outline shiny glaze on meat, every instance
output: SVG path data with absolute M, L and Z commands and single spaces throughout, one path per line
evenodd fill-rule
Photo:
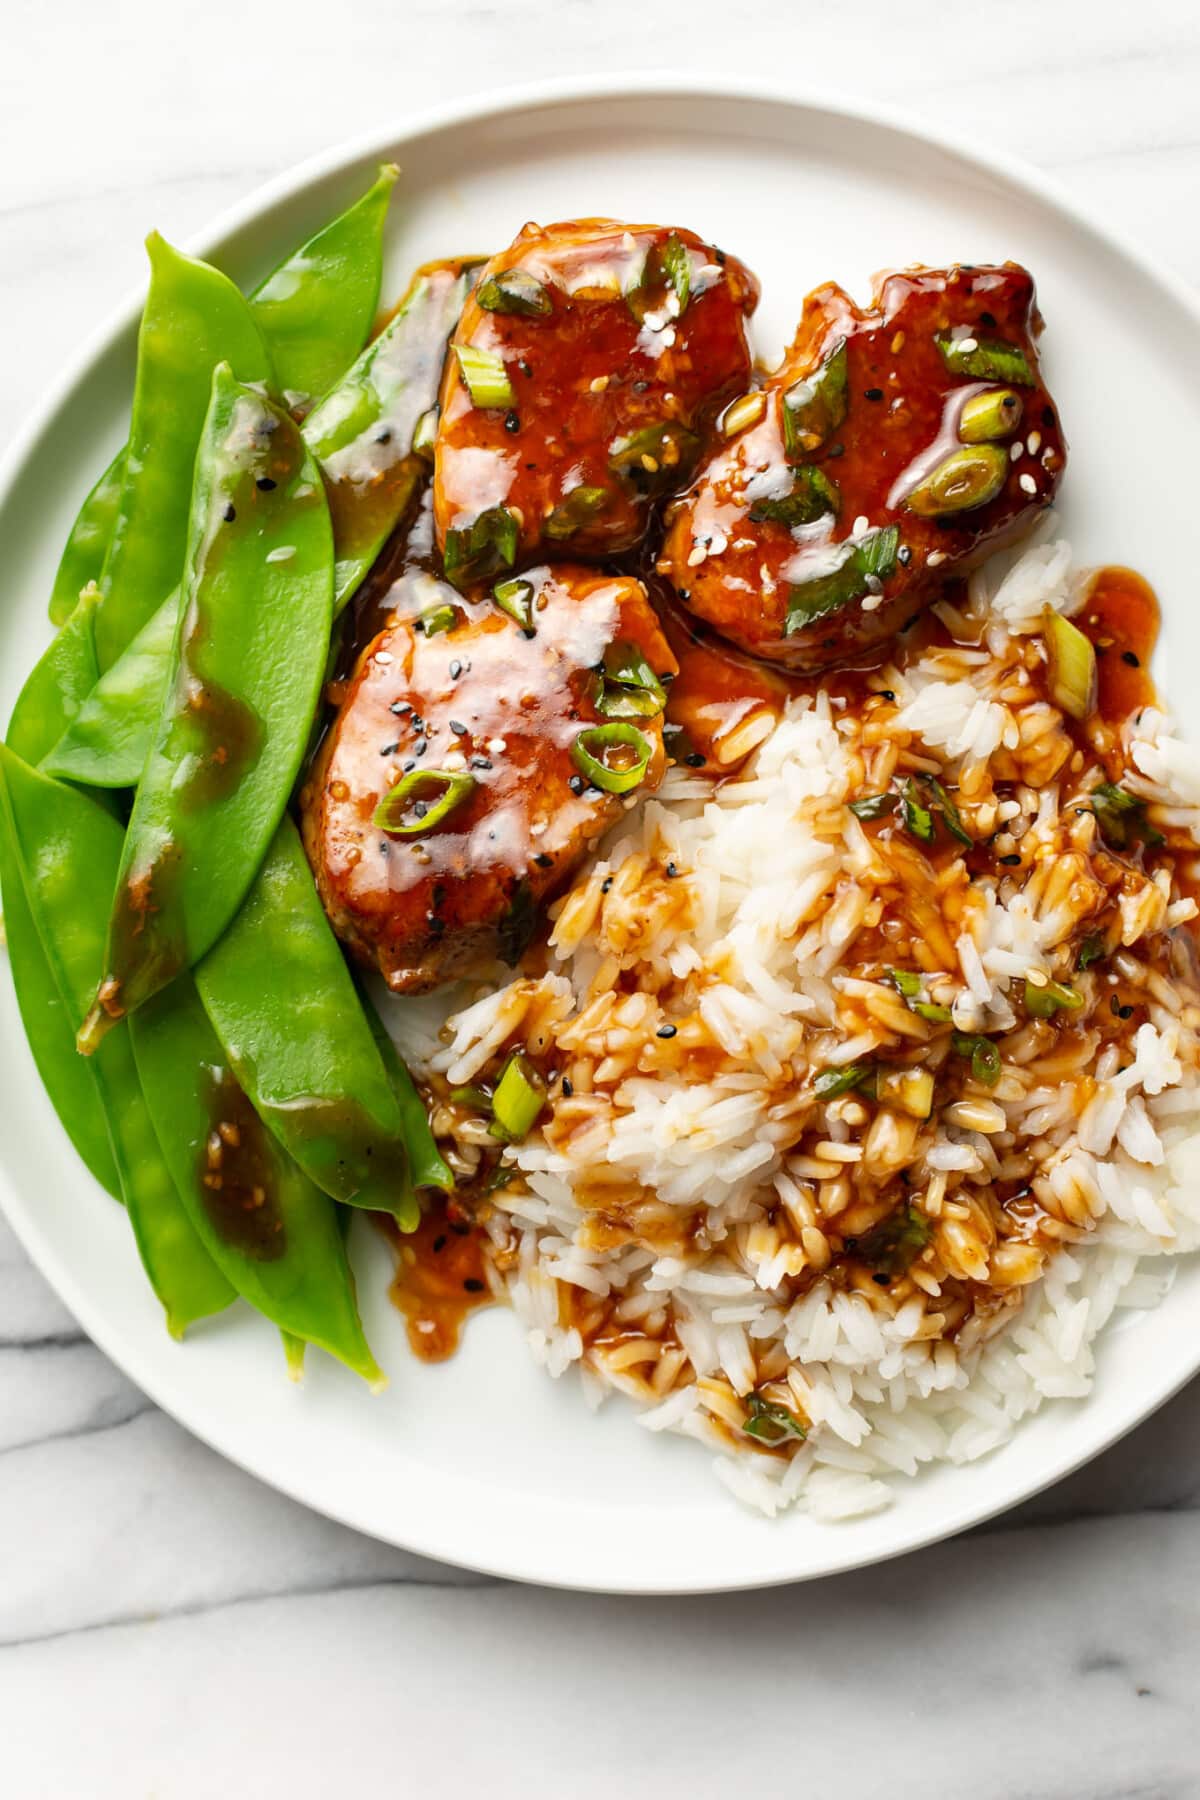
M 534 591 L 532 637 L 489 600 L 470 604 L 432 574 L 415 565 L 389 590 L 397 613 L 363 652 L 344 689 L 344 699 L 301 794 L 303 836 L 325 908 L 337 933 L 360 960 L 378 967 L 394 991 L 418 992 L 520 955 L 542 902 L 562 886 L 592 843 L 622 814 L 624 799 L 587 786 L 572 761 L 571 746 L 582 729 L 598 722 L 595 669 L 614 642 L 636 644 L 659 675 L 676 668 L 640 582 L 575 566 L 544 567 L 527 572 Z M 478 785 L 443 824 L 416 838 L 390 834 L 371 824 L 377 805 L 406 772 L 419 768 L 470 772 Z M 638 796 L 658 786 L 665 768 L 660 718 L 638 721 L 654 752 Z M 457 624 L 428 637 L 415 616 L 448 603 L 456 608 Z
M 1041 328 L 1031 276 L 1016 265 L 899 272 L 882 278 L 872 305 L 862 311 L 833 283 L 808 296 L 794 345 L 767 384 L 763 418 L 716 446 L 688 493 L 673 507 L 660 568 L 692 611 L 744 650 L 802 673 L 873 656 L 943 585 L 1028 528 L 1056 491 L 1067 455 L 1055 408 L 1041 381 L 1034 341 Z M 1012 453 L 1001 492 L 982 506 L 936 518 L 917 516 L 905 499 L 948 454 L 960 448 L 957 432 L 963 404 L 990 387 L 1012 385 L 1022 401 L 1020 425 L 1003 447 Z M 895 567 L 871 590 L 787 635 L 788 609 L 794 590 L 836 567 L 845 541 L 895 525 L 900 531 Z M 789 462 L 785 453 L 783 396 L 798 380 L 811 375 L 844 340 L 848 370 L 846 415 L 822 444 Z M 1033 374 L 1031 386 L 975 379 L 949 371 L 934 336 L 947 331 L 979 340 L 1000 340 L 1023 351 Z M 838 510 L 801 526 L 750 518 L 751 507 L 788 495 L 797 463 L 812 464 L 840 495 Z
M 511 246 L 484 265 L 451 343 L 499 352 L 516 397 L 513 408 L 474 407 L 453 352 L 446 362 L 435 456 L 435 503 L 438 546 L 444 550 L 447 531 L 464 529 L 490 508 L 509 507 L 520 520 L 515 566 L 555 553 L 597 559 L 633 548 L 646 532 L 653 498 L 682 488 L 699 447 L 687 437 L 749 380 L 751 363 L 744 322 L 758 300 L 757 284 L 748 270 L 687 231 L 590 218 L 551 226 L 527 225 Z M 515 269 L 541 284 L 551 311 L 533 317 L 482 309 L 477 298 L 483 284 Z M 690 278 L 685 303 L 659 282 L 645 293 L 655 303 L 639 320 L 629 298 L 641 270 L 673 240 L 686 255 Z M 634 433 L 667 423 L 683 429 L 668 441 L 664 459 L 635 457 L 624 471 L 612 468 L 613 448 Z M 575 489 L 603 490 L 601 507 L 568 535 L 546 521 Z

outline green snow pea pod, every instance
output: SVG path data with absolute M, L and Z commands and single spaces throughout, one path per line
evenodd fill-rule
M 100 581 L 102 600 L 96 620 L 97 657 L 102 671 L 111 664 L 179 582 L 188 539 L 193 466 L 210 399 L 214 365 L 228 363 L 239 381 L 271 382 L 271 359 L 248 302 L 225 274 L 183 255 L 154 233 L 147 241 L 152 274 L 138 339 L 138 358 L 125 480 Z
M 178 618 L 179 590 L 173 591 L 112 665 L 101 675 L 39 764 L 45 772 L 96 787 L 113 788 L 135 787 L 140 779 L 161 708 L 163 689 L 170 670 Z
M 139 1009 L 129 1021 L 136 1063 L 159 1143 L 193 1227 L 212 1258 L 238 1293 L 284 1332 L 324 1348 L 372 1384 L 383 1379 L 363 1335 L 335 1205 L 285 1153 L 259 1119 L 230 1068 L 189 975 L 183 975 Z
M 63 1002 L 32 917 L 6 809 L 0 808 L 0 883 L 10 964 L 23 1025 L 43 1085 L 81 1159 L 104 1188 L 119 1199 L 120 1186 L 95 1071 L 74 1052 L 75 1025 Z M 94 597 L 85 591 L 76 609 L 27 680 L 16 705 L 8 730 L 8 745 L 27 762 L 35 762 L 48 742 L 53 743 L 79 697 L 96 677 L 92 621 Z
M 270 349 L 280 389 L 292 407 L 307 406 L 340 379 L 366 342 L 376 314 L 382 275 L 382 236 L 391 196 L 400 171 L 395 164 L 384 164 L 371 188 L 354 204 L 283 261 L 252 294 L 251 308 Z
M 341 610 L 365 576 L 388 537 L 401 522 L 428 476 L 428 459 L 413 450 L 414 431 L 436 401 L 448 339 L 460 313 L 469 285 L 463 261 L 428 266 L 418 271 L 391 321 L 305 422 L 304 437 L 319 459 L 326 482 L 336 543 L 335 614 Z
M 6 736 L 9 747 L 25 761 L 35 765 L 70 725 L 94 687 L 98 676 L 94 636 L 94 617 L 98 595 L 94 585 L 84 589 L 75 608 L 27 678 L 12 712 Z
M 53 624 L 62 625 L 74 610 L 84 588 L 100 578 L 120 503 L 125 477 L 126 452 L 124 447 L 112 461 L 86 497 L 73 525 L 59 563 L 50 600 L 49 615 Z
M 213 950 L 196 967 L 195 976 L 201 998 L 233 1070 L 263 1120 L 316 1183 L 340 1201 L 393 1214 L 406 1230 L 415 1226 L 419 1214 L 412 1192 L 403 1116 L 343 956 L 328 924 L 295 825 L 285 816 L 241 911 Z
M 123 835 L 119 823 L 85 794 L 55 782 L 29 767 L 6 746 L 0 747 L 3 805 L 24 882 L 28 908 L 65 1010 L 74 1023 L 82 1018 L 93 990 L 103 950 L 109 893 L 120 861 Z M 234 1290 L 219 1271 L 193 1229 L 162 1158 L 139 1083 L 127 1026 L 111 1031 L 90 1065 L 104 1110 L 116 1170 L 142 1262 L 165 1311 L 169 1330 L 178 1337 L 191 1322 L 222 1309 L 234 1298 Z
M 209 949 L 236 914 L 279 823 L 302 758 L 319 694 L 331 628 L 333 543 L 320 473 L 292 418 L 219 366 L 197 458 L 190 535 L 172 669 L 130 820 L 116 886 L 102 977 L 78 1043 L 89 1054 L 113 1022 L 131 1011 Z
M 414 428 L 435 404 L 447 339 L 460 312 L 468 283 L 461 263 L 433 265 L 417 274 L 398 312 L 329 396 L 312 412 L 301 428 L 306 442 L 322 462 L 336 542 L 335 613 L 346 604 L 429 477 L 429 461 L 411 450 Z M 98 682 L 93 693 L 42 764 L 49 773 L 101 787 L 134 787 L 141 776 L 159 709 L 174 639 L 179 596 L 173 592 Z

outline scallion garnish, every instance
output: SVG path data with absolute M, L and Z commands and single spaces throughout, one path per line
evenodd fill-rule
M 624 718 L 653 717 L 662 712 L 666 702 L 666 691 L 642 652 L 633 644 L 621 642 L 611 647 L 605 658 L 604 672 L 600 680 L 600 690 L 595 702 L 596 710 L 606 718 Z
M 927 1022 L 937 1024 L 951 1023 L 952 1015 L 951 1010 L 943 1005 L 931 1002 L 913 1001 L 911 1005 L 911 1010 Z
M 1102 836 L 1110 848 L 1123 850 L 1140 843 L 1153 847 L 1163 844 L 1164 838 L 1146 820 L 1143 802 L 1123 788 L 1105 781 L 1088 795 Z
M 546 1089 L 541 1077 L 521 1052 L 513 1052 L 505 1064 L 492 1095 L 493 1121 L 489 1128 L 490 1135 L 508 1143 L 523 1141 L 545 1105 Z
M 429 607 L 418 615 L 416 624 L 426 637 L 432 637 L 452 628 L 456 625 L 458 618 L 457 609 L 452 604 L 444 603 Z
M 433 455 L 439 417 L 439 407 L 434 405 L 423 412 L 418 418 L 414 427 L 411 448 L 413 453 L 428 459 Z
M 920 992 L 922 981 L 920 976 L 914 972 L 888 967 L 885 973 L 901 995 L 907 999 L 915 998 Z
M 649 739 L 632 723 L 614 720 L 601 725 L 589 726 L 578 734 L 571 746 L 571 756 L 577 768 L 593 786 L 611 794 L 623 794 L 631 791 L 643 781 L 653 754 L 653 747 Z
M 651 493 L 677 486 L 685 479 L 699 449 L 700 440 L 696 433 L 675 421 L 664 421 L 645 426 L 632 433 L 614 440 L 610 447 L 609 466 L 642 493 Z
M 543 525 L 544 534 L 554 540 L 568 539 L 594 520 L 607 509 L 610 499 L 609 490 L 598 486 L 580 485 L 570 491 L 545 519 Z
M 756 500 L 750 508 L 749 518 L 755 522 L 772 521 L 791 527 L 809 524 L 826 515 L 838 513 L 841 501 L 840 490 L 819 468 L 805 463 L 794 470 L 791 490 L 786 496 Z
M 944 825 L 951 835 L 966 847 L 972 847 L 974 841 L 962 822 L 960 814 L 941 783 L 931 776 L 925 775 L 920 778 L 929 791 L 943 820 Z
M 1073 989 L 1054 981 L 1048 981 L 1040 987 L 1026 978 L 1024 985 L 1024 1001 L 1027 1012 L 1033 1017 L 1040 1019 L 1049 1019 L 1061 1010 L 1072 1011 L 1080 1009 L 1084 1003 L 1083 996 Z
M 435 830 L 470 797 L 478 784 L 471 774 L 429 768 L 412 771 L 386 794 L 375 810 L 372 821 L 374 827 L 397 837 L 418 837 Z
M 1081 944 L 1077 961 L 1077 970 L 1084 971 L 1095 962 L 1104 958 L 1106 951 L 1106 939 L 1101 933 L 1088 934 Z
M 1069 716 L 1078 721 L 1086 720 L 1095 709 L 1098 695 L 1098 669 L 1095 648 L 1086 634 L 1052 607 L 1046 607 L 1044 614 L 1044 638 L 1047 653 L 1048 691 L 1051 702 Z
M 808 1432 L 795 1414 L 787 1408 L 767 1401 L 755 1392 L 746 1398 L 746 1411 L 742 1429 L 747 1435 L 769 1445 L 777 1445 L 792 1437 L 804 1441 Z
M 994 1086 L 999 1079 L 1001 1072 L 1001 1059 L 999 1051 L 993 1040 L 986 1035 L 955 1032 L 952 1038 L 952 1046 L 955 1053 L 969 1059 L 973 1077 L 986 1086 Z
M 494 313 L 524 316 L 544 316 L 552 312 L 552 302 L 546 287 L 531 274 L 518 268 L 503 271 L 482 281 L 476 289 L 475 298 L 481 309 Z
M 503 357 L 497 352 L 470 345 L 455 346 L 455 354 L 473 405 L 481 409 L 508 408 L 516 404 L 516 396 L 507 374 Z
M 813 374 L 796 382 L 783 394 L 782 411 L 786 454 L 789 460 L 797 460 L 815 451 L 844 422 L 848 408 L 848 358 L 845 340 L 838 340 Z
M 899 528 L 894 525 L 872 531 L 856 542 L 846 541 L 840 546 L 838 564 L 831 572 L 791 586 L 784 630 L 784 636 L 789 636 L 872 591 L 872 583 L 881 584 L 894 571 L 900 540 Z
M 446 578 L 461 590 L 472 582 L 489 579 L 512 565 L 515 559 L 519 533 L 518 521 L 513 513 L 502 505 L 482 511 L 469 527 L 450 529 L 446 534 L 443 565 Z
M 892 1278 L 903 1274 L 929 1243 L 933 1230 L 932 1222 L 914 1206 L 906 1203 L 895 1210 L 860 1239 L 846 1241 L 846 1249 L 867 1264 Z
M 495 603 L 519 625 L 527 637 L 535 635 L 532 614 L 534 591 L 532 584 L 526 580 L 518 577 L 504 580 L 493 586 L 492 595 Z
M 921 517 L 938 519 L 986 505 L 1001 492 L 1010 469 L 1010 455 L 1002 445 L 979 444 L 960 447 L 948 455 L 904 496 L 904 507 Z
M 815 1080 L 813 1091 L 816 1098 L 827 1101 L 837 1098 L 873 1080 L 874 1073 L 873 1065 L 862 1063 L 852 1063 L 844 1066 L 825 1069 Z
M 899 802 L 898 795 L 888 792 L 873 794 L 848 803 L 848 809 L 861 821 L 872 821 L 892 813 Z
M 934 837 L 934 823 L 932 811 L 921 803 L 915 781 L 910 777 L 905 784 L 900 800 L 903 822 L 906 829 L 922 843 L 931 843 Z
M 1019 347 L 998 339 L 977 337 L 969 328 L 935 334 L 935 342 L 949 372 L 979 380 L 997 381 L 1023 386 L 1035 386 L 1033 373 L 1025 354 Z
M 663 244 L 654 243 L 649 248 L 634 279 L 627 287 L 624 295 L 627 305 L 640 324 L 644 321 L 647 314 L 664 308 L 671 292 L 675 298 L 674 316 L 678 317 L 685 311 L 690 295 L 691 268 L 690 253 L 679 237 L 673 232 Z

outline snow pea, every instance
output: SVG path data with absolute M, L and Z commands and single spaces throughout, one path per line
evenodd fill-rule
M 7 825 L 24 882 L 27 905 L 64 1010 L 74 1024 L 81 1019 L 93 990 L 103 950 L 108 899 L 122 853 L 122 829 L 114 818 L 83 793 L 44 777 L 4 746 L 0 748 L 0 782 Z M 194 1321 L 224 1308 L 235 1292 L 214 1264 L 191 1225 L 161 1155 L 139 1083 L 127 1026 L 111 1031 L 90 1065 L 106 1119 L 114 1165 L 141 1259 L 175 1337 Z
M 412 449 L 417 422 L 435 405 L 448 339 L 462 308 L 470 284 L 462 261 L 432 265 L 418 271 L 390 322 L 304 423 L 304 436 L 320 462 L 327 486 L 336 544 L 335 615 L 344 607 L 370 568 L 384 544 L 412 506 L 428 474 L 428 461 Z
M 245 298 L 223 273 L 175 250 L 155 233 L 147 241 L 152 274 L 140 329 L 132 418 L 124 483 L 99 584 L 103 595 L 96 622 L 97 657 L 102 670 L 111 664 L 179 582 L 187 544 L 193 466 L 209 402 L 214 365 L 226 361 L 240 381 L 271 381 L 273 369 L 264 339 Z
M 130 1012 L 211 947 L 235 915 L 275 832 L 300 765 L 320 691 L 331 624 L 334 543 L 319 471 L 291 417 L 218 365 L 197 459 L 180 622 L 155 734 L 134 802 L 118 877 L 100 985 L 77 1042 L 89 1054 L 113 1021 Z
M 26 680 L 10 718 L 5 742 L 24 761 L 35 764 L 66 731 L 93 689 L 98 676 L 94 636 L 94 618 L 98 595 L 93 583 L 83 590 L 73 611 Z
M 94 1071 L 74 1051 L 74 1024 L 65 1007 L 33 921 L 6 809 L 0 809 L 0 878 L 7 943 L 19 1010 L 39 1075 L 58 1116 L 85 1165 L 112 1196 L 120 1197 L 120 1184 L 112 1153 L 105 1114 Z M 24 685 L 9 725 L 7 744 L 27 762 L 34 762 L 48 743 L 53 743 L 79 697 L 96 677 L 92 620 L 94 596 L 85 591 L 77 607 Z
M 377 308 L 382 274 L 382 236 L 391 196 L 400 171 L 395 164 L 384 164 L 368 192 L 282 262 L 253 293 L 250 306 L 270 349 L 280 390 L 292 408 L 306 408 L 342 377 L 368 338 Z
M 447 339 L 460 313 L 468 282 L 461 263 L 445 263 L 419 270 L 391 322 L 302 425 L 304 439 L 321 463 L 332 516 L 335 542 L 335 615 L 347 604 L 390 534 L 400 525 L 428 477 L 429 463 L 411 450 L 415 424 L 435 404 Z M 173 592 L 122 654 L 101 676 L 94 691 L 42 765 L 50 773 L 102 787 L 135 787 L 144 766 L 170 660 L 179 601 Z
M 405 1121 L 340 948 L 327 921 L 294 823 L 285 816 L 241 911 L 212 951 L 195 968 L 199 994 L 232 1068 L 261 1117 L 304 1170 L 325 1191 L 343 1202 L 394 1214 L 405 1229 L 413 1229 L 420 1214 L 412 1191 Z
M 335 1204 L 304 1175 L 261 1122 L 230 1069 L 189 974 L 150 999 L 129 1021 L 136 1063 L 158 1140 L 193 1227 L 212 1258 L 238 1293 L 289 1336 L 319 1345 L 374 1385 L 383 1379 L 363 1334 Z
M 120 503 L 125 477 L 126 451 L 122 448 L 88 494 L 75 520 L 60 559 L 50 600 L 49 615 L 53 624 L 62 625 L 74 610 L 84 588 L 100 578 Z
M 179 593 L 176 589 L 140 630 L 123 653 L 96 682 L 39 764 L 46 773 L 103 788 L 135 787 L 140 779 L 161 707 L 164 687 L 170 670 L 178 619 Z

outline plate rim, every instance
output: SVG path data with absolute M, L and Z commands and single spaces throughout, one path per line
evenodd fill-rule
M 1182 275 L 1075 198 L 1056 178 L 1008 152 L 920 122 L 912 112 L 850 93 L 719 72 L 617 71 L 504 85 L 423 108 L 396 130 L 378 125 L 321 150 L 262 182 L 184 241 L 191 254 L 208 255 L 304 190 L 366 160 L 401 151 L 412 140 L 532 107 L 570 108 L 606 100 L 738 101 L 882 128 L 925 148 L 938 150 L 1063 218 L 1160 290 L 1200 329 L 1200 297 Z M 268 1473 L 250 1457 L 223 1442 L 219 1424 L 197 1423 L 172 1391 L 168 1365 L 147 1363 L 37 1228 L 36 1214 L 21 1206 L 19 1189 L 6 1172 L 0 1183 L 0 1210 L 30 1260 L 97 1347 L 167 1415 L 217 1454 L 274 1490 L 319 1514 L 383 1543 L 469 1571 L 572 1591 L 649 1596 L 748 1591 L 819 1579 L 892 1560 L 986 1523 L 1064 1479 L 1101 1454 L 1170 1400 L 1200 1371 L 1200 1340 L 1190 1367 L 1144 1389 L 1124 1410 L 1104 1415 L 1107 1422 L 1085 1448 L 1006 1488 L 993 1506 L 972 1501 L 939 1512 L 930 1528 L 911 1530 L 885 1550 L 854 1551 L 851 1538 L 818 1569 L 789 1567 L 785 1540 L 780 1536 L 781 1568 L 769 1575 L 698 1576 L 661 1583 L 626 1577 L 619 1583 L 570 1568 L 544 1566 L 526 1552 L 505 1554 L 485 1539 L 469 1553 L 442 1540 L 426 1519 L 418 1526 L 400 1512 L 394 1529 L 385 1529 L 352 1506 L 310 1497 L 303 1479 L 286 1471 Z M 72 394 L 137 323 L 144 300 L 144 282 L 129 291 L 83 341 L 25 414 L 0 459 L 0 510 Z

